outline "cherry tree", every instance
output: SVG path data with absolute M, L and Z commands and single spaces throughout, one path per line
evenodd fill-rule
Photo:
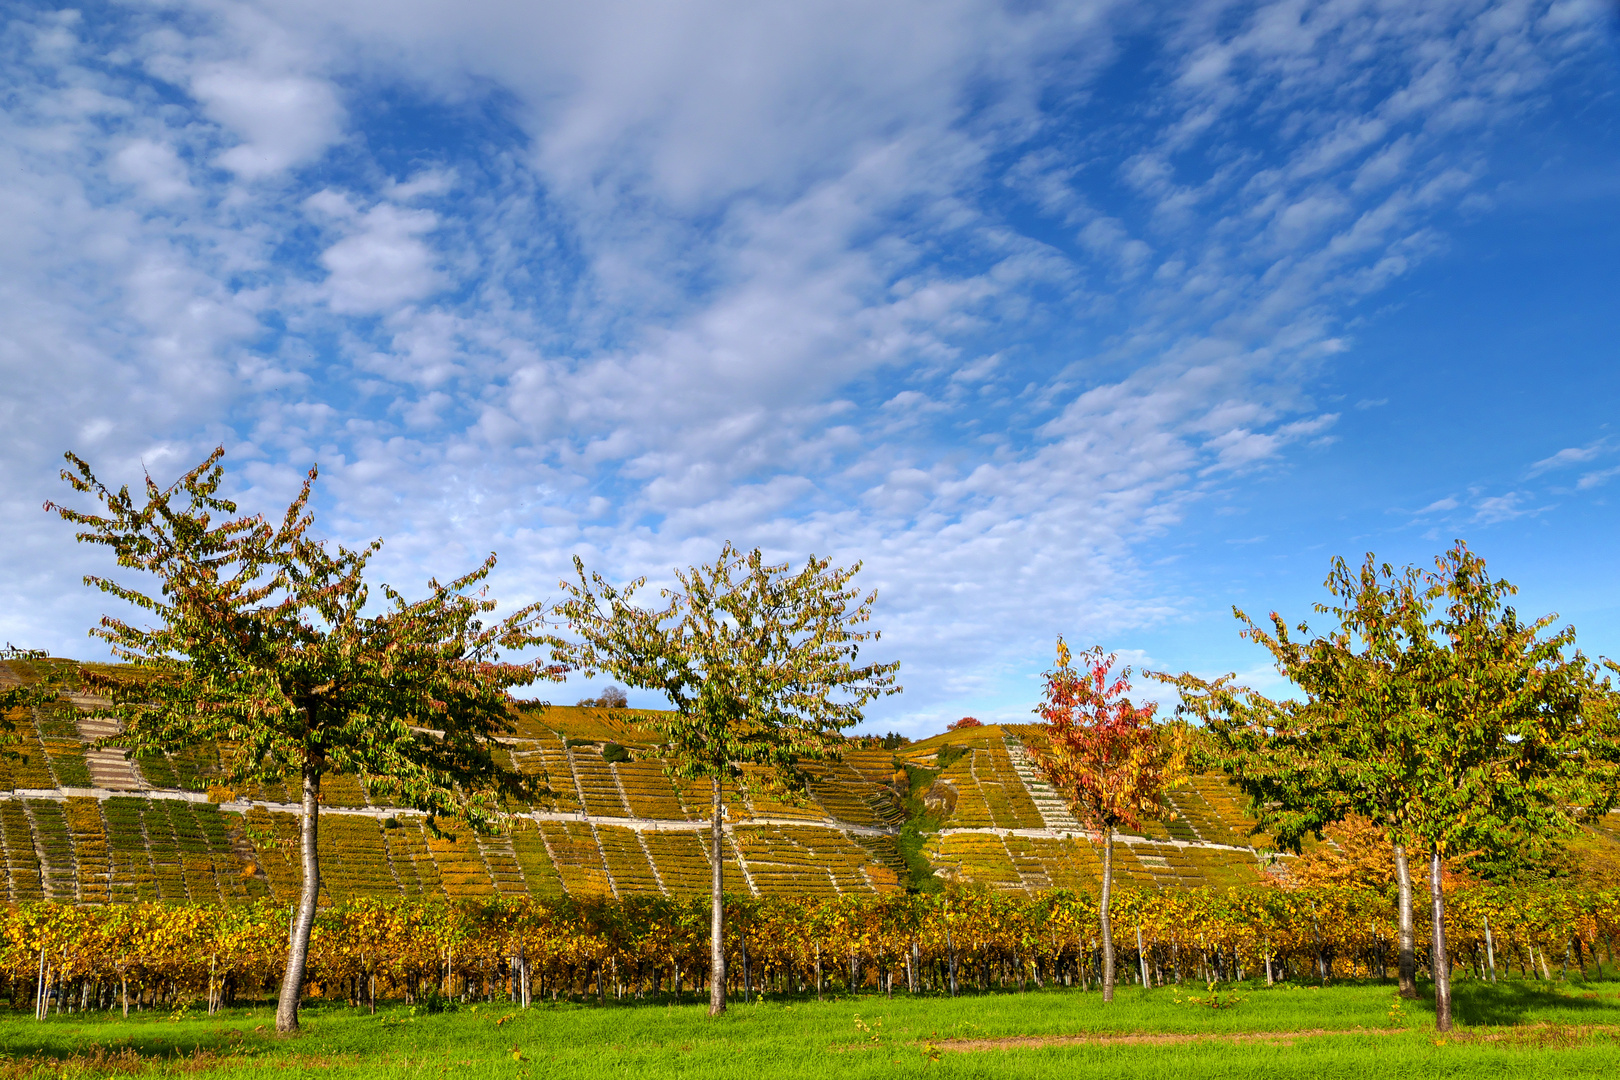
M 1075 657 L 1064 639 L 1058 638 L 1056 666 L 1045 674 L 1045 694 L 1037 711 L 1043 722 L 1046 745 L 1033 748 L 1036 767 L 1066 802 L 1082 825 L 1100 834 L 1103 862 L 1099 915 L 1103 961 L 1103 1000 L 1114 1000 L 1115 961 L 1110 910 L 1114 838 L 1120 827 L 1140 828 L 1143 819 L 1167 816 L 1164 795 L 1186 776 L 1187 750 L 1183 728 L 1155 722 L 1155 704 L 1135 705 L 1129 698 L 1131 668 L 1114 673 L 1117 657 L 1098 646 Z

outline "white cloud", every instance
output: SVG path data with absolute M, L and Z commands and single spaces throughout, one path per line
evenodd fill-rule
M 343 111 L 329 82 L 295 75 L 264 75 L 240 69 L 237 65 L 219 64 L 208 67 L 193 77 L 189 85 L 209 116 L 221 123 L 242 141 L 216 156 L 217 164 L 248 180 L 262 179 L 313 159 L 341 138 Z
M 1565 448 L 1550 456 L 1534 463 L 1530 468 L 1530 475 L 1534 476 L 1550 470 L 1588 462 L 1609 450 L 1609 439 L 1601 439 L 1580 447 Z
M 1130 237 L 1121 222 L 1113 218 L 1099 217 L 1088 223 L 1080 232 L 1079 237 L 1082 244 L 1091 251 L 1109 261 L 1115 263 L 1126 276 L 1132 276 L 1141 271 L 1152 255 L 1152 249 L 1143 241 Z
M 329 273 L 323 287 L 332 311 L 342 314 L 367 314 L 387 312 L 425 298 L 444 286 L 446 280 L 436 267 L 436 255 L 421 237 L 438 226 L 437 215 L 425 210 L 407 210 L 385 202 L 354 218 L 351 232 L 321 252 L 320 262 Z
M 1578 489 L 1585 490 L 1602 485 L 1615 476 L 1620 474 L 1620 467 L 1612 467 L 1607 469 L 1590 472 L 1582 475 L 1576 484 Z
M 136 184 L 145 196 L 153 201 L 162 202 L 192 195 L 194 190 L 188 179 L 187 171 L 172 146 L 147 139 L 134 139 L 113 154 L 111 171 L 115 178 Z
M 1308 387 L 1343 344 L 1344 305 L 1397 279 L 1441 244 L 1434 223 L 1481 181 L 1475 133 L 1521 116 L 1583 22 L 1536 25 L 1526 11 L 1487 25 L 1470 5 L 1191 5 L 1151 26 L 1174 84 L 1140 74 L 1153 105 L 1101 126 L 1085 111 L 1119 28 L 1143 32 L 1140 12 L 1125 5 L 695 3 L 676 5 L 209 0 L 182 18 L 154 6 L 104 30 L 196 108 L 155 99 L 82 42 L 70 20 L 13 36 L 15 102 L 0 133 L 0 306 L 14 315 L 0 334 L 8 475 L 44 478 L 17 487 L 0 542 L 22 567 L 0 628 L 75 648 L 92 603 L 55 605 L 83 568 L 33 516 L 57 452 L 75 443 L 123 479 L 145 462 L 170 471 L 226 440 L 254 497 L 281 498 L 307 462 L 321 461 L 334 532 L 391 537 L 380 566 L 404 583 L 503 551 L 500 596 L 545 597 L 573 551 L 621 577 L 706 558 L 726 537 L 799 559 L 808 551 L 862 559 L 919 716 L 951 696 L 1007 694 L 1058 629 L 1097 639 L 1180 611 L 1134 560 L 1137 545 L 1172 528 L 1190 500 L 1328 430 Z M 429 155 L 398 131 L 397 99 L 497 122 Z M 1051 227 L 1023 229 L 1003 191 L 1029 192 Z M 1524 513 L 1517 493 L 1477 505 L 1480 517 Z M 139 189 L 141 202 L 96 187 L 102 175 Z
M 1526 506 L 1526 502 L 1532 498 L 1531 493 L 1514 491 L 1498 496 L 1492 496 L 1480 499 L 1474 504 L 1475 512 L 1473 521 L 1484 524 L 1494 524 L 1525 516 L 1539 513 L 1546 508 Z

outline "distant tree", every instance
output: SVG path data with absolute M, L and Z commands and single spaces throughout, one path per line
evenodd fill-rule
M 611 685 L 603 688 L 599 696 L 580 699 L 577 703 L 579 707 L 591 707 L 615 709 L 623 709 L 627 707 L 628 700 L 626 692 L 620 687 Z
M 711 785 L 711 1016 L 725 1011 L 722 781 L 740 781 L 745 763 L 765 767 L 780 783 L 803 786 L 802 762 L 836 760 L 842 741 L 839 732 L 861 721 L 861 708 L 876 697 L 901 692 L 893 677 L 899 662 L 856 665 L 860 644 L 880 635 L 865 629 L 876 593 L 863 596 L 849 584 L 860 567 L 838 568 L 812 556 L 800 571 L 766 563 L 758 548 L 744 556 L 728 542 L 714 563 L 675 572 L 680 587 L 661 590 L 662 605 L 642 608 L 634 602 L 644 578 L 619 590 L 575 560 L 578 581 L 561 583 L 567 597 L 556 608 L 578 640 L 554 642 L 556 657 L 575 669 L 609 671 L 630 686 L 663 692 L 675 711 L 647 714 L 646 721 L 660 734 L 672 772 L 682 779 L 707 779 Z
M 5 648 L 0 650 L 0 748 L 14 741 L 16 716 L 13 710 L 37 708 L 57 702 L 71 681 L 58 667 L 47 666 L 43 678 L 28 679 L 23 675 L 16 675 L 6 662 L 44 660 L 48 654 L 43 650 L 21 649 L 8 642 Z
M 983 726 L 981 721 L 971 716 L 967 716 L 951 723 L 947 726 L 947 730 L 960 730 L 979 727 Z
M 8 641 L 4 649 L 0 649 L 0 661 L 17 660 L 28 660 L 45 659 L 49 656 L 47 650 L 40 650 L 20 648 Z
M 50 677 L 43 681 L 21 683 L 0 687 L 0 760 L 15 760 L 21 757 L 16 748 L 20 740 L 17 730 L 18 722 L 26 718 L 29 710 L 52 704 L 60 698 L 61 686 L 58 678 Z
M 890 732 L 883 735 L 866 735 L 850 736 L 848 741 L 851 745 L 863 749 L 886 750 L 894 750 L 909 744 L 911 740 L 907 737 L 895 732 Z
M 1336 558 L 1326 584 L 1336 603 L 1315 608 L 1338 618 L 1338 628 L 1315 638 L 1303 622 L 1292 631 L 1275 612 L 1270 634 L 1235 609 L 1247 636 L 1269 650 L 1279 671 L 1304 692 L 1304 700 L 1274 701 L 1235 683 L 1233 675 L 1208 682 L 1185 674 L 1173 679 L 1181 694 L 1183 712 L 1202 719 L 1217 758 L 1250 797 L 1259 825 L 1296 851 L 1302 837 L 1358 813 L 1391 837 L 1398 874 L 1405 877 L 1406 851 L 1422 851 L 1429 860 L 1437 1030 L 1451 1029 L 1450 967 L 1445 938 L 1443 864 L 1449 857 L 1538 845 L 1569 831 L 1580 816 L 1613 806 L 1620 769 L 1620 743 L 1610 686 L 1574 646 L 1574 628 L 1544 635 L 1553 615 L 1523 625 L 1505 599 L 1517 590 L 1488 576 L 1483 560 L 1459 542 L 1427 572 L 1378 566 L 1370 554 L 1358 573 Z M 1410 885 L 1402 890 L 1402 926 L 1410 927 Z M 1403 967 L 1410 971 L 1410 929 L 1403 930 Z
M 1110 914 L 1114 833 L 1122 826 L 1140 829 L 1143 818 L 1166 816 L 1165 793 L 1185 778 L 1188 746 L 1182 730 L 1154 722 L 1155 705 L 1136 706 L 1128 699 L 1130 667 L 1113 676 L 1116 656 L 1096 647 L 1080 655 L 1078 669 L 1066 641 L 1058 638 L 1056 667 L 1045 674 L 1045 694 L 1037 711 L 1044 724 L 1045 746 L 1033 746 L 1035 766 L 1068 804 L 1083 825 L 1102 834 L 1103 867 L 1099 911 L 1103 964 L 1103 1001 L 1114 1000 L 1115 958 Z
M 16 718 L 12 710 L 30 709 L 48 705 L 60 699 L 60 682 L 54 678 L 42 681 L 17 683 L 10 685 L 0 685 L 0 729 L 7 733 L 14 732 Z
M 106 713 L 124 721 L 119 743 L 142 756 L 215 741 L 223 752 L 226 784 L 265 783 L 294 777 L 301 787 L 303 884 L 276 1015 L 278 1032 L 295 1030 L 320 879 L 317 839 L 321 781 L 328 774 L 355 775 L 378 800 L 424 811 L 432 828 L 445 817 L 484 831 L 498 818 L 501 796 L 528 790 L 521 776 L 502 765 L 495 737 L 512 730 L 510 689 L 554 674 L 542 662 L 502 663 L 498 651 L 535 645 L 539 606 L 525 607 L 492 626 L 481 620 L 496 604 L 474 588 L 487 577 L 496 560 L 446 584 L 429 581 L 429 597 L 412 603 L 384 584 L 385 609 L 367 616 L 369 592 L 362 573 L 381 541 L 353 550 L 311 539 L 308 504 L 317 472 L 313 469 L 279 523 L 237 514 L 236 504 L 220 497 L 222 447 L 166 489 L 146 478 L 144 503 L 101 485 L 85 462 L 69 453 L 63 480 L 101 504 L 104 514 L 45 504 L 83 529 L 77 539 L 110 548 L 120 566 L 152 576 L 159 586 L 156 595 L 95 575 L 85 582 L 146 612 L 157 625 L 146 629 L 108 614 L 91 632 L 132 668 L 126 673 L 84 673 L 85 685 L 112 698 Z

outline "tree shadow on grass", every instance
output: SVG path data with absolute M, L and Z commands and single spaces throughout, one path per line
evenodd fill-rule
M 1495 984 L 1474 982 L 1453 985 L 1453 1009 L 1456 1020 L 1467 1026 L 1514 1026 L 1535 1018 L 1534 1013 L 1556 1010 L 1565 1014 L 1576 1014 L 1585 1022 L 1620 1022 L 1620 1003 L 1611 995 L 1586 997 L 1574 996 L 1582 984 L 1576 983 L 1565 986 L 1510 980 Z M 1432 1008 L 1432 991 L 1425 996 Z

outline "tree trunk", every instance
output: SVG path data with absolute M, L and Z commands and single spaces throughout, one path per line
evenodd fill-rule
M 1139 924 L 1136 931 L 1138 946 L 1138 953 L 1142 984 L 1144 989 L 1151 987 L 1151 982 L 1142 930 Z
M 1113 831 L 1111 826 L 1105 828 L 1103 834 L 1104 860 L 1099 910 L 1103 969 L 1102 997 L 1104 1002 L 1111 1002 L 1114 997 L 1115 971 L 1115 956 L 1111 930 L 1110 910 Z
M 1452 1030 L 1452 1022 L 1450 966 L 1446 943 L 1444 923 L 1444 898 L 1442 888 L 1442 858 L 1437 849 L 1431 856 L 1430 879 L 1433 926 L 1431 967 L 1435 984 L 1436 1030 L 1444 1032 Z
M 303 780 L 301 847 L 303 880 L 298 911 L 290 931 L 287 962 L 278 1002 L 276 1026 L 278 1034 L 288 1034 L 298 1029 L 298 1012 L 307 963 L 308 946 L 318 901 L 319 884 L 318 839 L 318 798 L 320 774 L 311 761 L 305 765 Z
M 46 990 L 46 949 L 41 947 L 36 994 L 36 1021 L 43 1020 L 46 1014 L 45 996 Z
M 1483 916 L 1484 938 L 1486 949 L 1486 955 L 1489 966 L 1490 979 L 1493 983 L 1497 983 L 1497 974 L 1494 953 L 1494 943 L 1489 921 L 1488 914 Z
M 1406 999 L 1416 999 L 1418 995 L 1415 980 L 1415 926 L 1413 908 L 1413 889 L 1406 852 L 1402 845 L 1394 845 L 1394 854 L 1399 892 L 1399 996 Z
M 713 855 L 711 897 L 711 968 L 709 1017 L 716 1017 L 726 1010 L 725 980 L 725 957 L 723 941 L 723 866 L 722 790 L 720 778 L 716 775 L 713 779 L 712 796 L 712 817 L 711 822 Z

